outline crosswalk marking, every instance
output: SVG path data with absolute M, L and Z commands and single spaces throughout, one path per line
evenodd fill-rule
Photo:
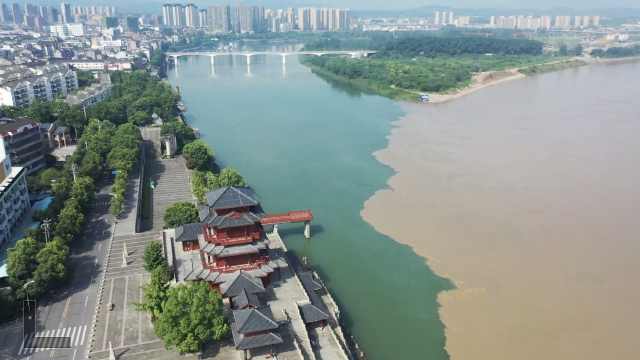
M 73 348 L 84 344 L 87 325 L 82 326 L 74 326 L 63 328 L 42 331 L 35 334 L 29 334 L 23 341 L 19 351 L 19 355 L 29 355 L 38 352 L 59 348 Z

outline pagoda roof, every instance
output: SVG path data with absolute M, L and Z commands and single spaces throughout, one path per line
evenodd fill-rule
M 326 320 L 330 319 L 327 313 L 316 306 L 310 303 L 298 305 L 301 312 L 302 317 L 305 323 L 308 324 Z
M 256 193 L 249 187 L 234 187 L 223 187 L 210 192 L 206 194 L 206 198 L 208 207 L 215 210 L 239 208 L 240 207 L 250 207 L 259 205 L 259 203 L 256 199 Z
M 278 323 L 273 320 L 270 314 L 263 309 L 251 309 L 233 310 L 234 325 L 233 323 L 235 329 L 238 334 L 243 334 L 259 332 L 273 330 L 279 327 Z
M 253 243 L 240 245 L 233 245 L 229 246 L 221 245 L 216 245 L 205 241 L 201 238 L 200 243 L 201 251 L 206 253 L 212 256 L 219 257 L 224 257 L 258 253 L 262 250 L 267 249 L 267 242 L 264 240 Z
M 202 233 L 202 223 L 190 223 L 192 224 L 187 224 L 180 226 L 175 229 L 175 241 L 179 242 L 188 241 L 197 241 L 199 237 Z
M 249 274 L 243 271 L 239 271 L 233 274 L 236 275 L 231 279 L 221 284 L 220 289 L 223 295 L 230 297 L 240 296 L 242 292 L 246 292 L 247 294 L 251 294 L 262 293 L 266 291 L 261 281 Z
M 207 218 L 207 223 L 216 228 L 222 229 L 227 228 L 239 227 L 253 225 L 260 222 L 261 217 L 257 215 L 252 212 L 232 212 L 222 215 L 217 215 L 208 219 Z
M 272 332 L 270 332 L 254 335 L 246 336 L 235 331 L 235 329 L 232 325 L 232 332 L 234 343 L 237 348 L 241 350 L 247 350 L 262 347 L 274 345 L 283 343 L 282 338 L 278 335 Z
M 238 296 L 233 297 L 232 300 L 234 307 L 238 309 L 243 309 L 249 307 L 258 307 L 261 302 L 257 295 L 252 293 L 248 293 L 243 289 Z

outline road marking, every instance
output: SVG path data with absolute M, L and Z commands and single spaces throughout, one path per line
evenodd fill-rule
M 138 343 L 142 343 L 142 311 L 138 311 Z M 143 302 L 143 274 L 139 274 L 139 281 L 138 285 L 139 289 L 139 301 L 138 301 L 141 305 Z
M 124 346 L 125 332 L 126 328 L 127 312 L 127 301 L 128 285 L 129 279 L 128 275 L 125 279 L 124 295 L 123 308 L 123 313 L 122 330 L 120 346 Z
M 89 298 L 89 295 L 86 295 L 84 305 L 85 309 L 87 307 Z
M 75 360 L 76 358 L 77 353 L 77 349 L 74 349 L 73 357 L 72 360 Z
M 54 354 L 56 349 L 60 349 L 59 346 L 68 345 L 70 349 L 84 344 L 84 340 L 86 333 L 87 325 L 81 325 L 42 331 L 34 334 L 29 334 L 22 343 L 18 355 L 30 355 L 34 353 L 51 350 L 50 356 Z M 33 345 L 40 345 L 47 346 L 42 348 L 36 347 L 29 347 Z M 67 343 L 64 339 L 69 339 Z
M 104 333 L 102 348 L 104 350 L 106 347 L 108 331 L 109 320 L 110 316 L 110 310 L 106 310 L 105 330 Z M 112 302 L 113 296 L 114 283 L 114 281 L 112 278 L 111 282 L 110 293 L 108 303 L 105 305 L 109 306 Z

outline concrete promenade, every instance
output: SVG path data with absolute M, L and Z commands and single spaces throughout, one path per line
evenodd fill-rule
M 189 173 L 181 158 L 164 160 L 158 158 L 160 133 L 160 128 L 146 128 L 141 131 L 147 148 L 147 169 L 148 178 L 157 184 L 152 192 L 152 220 L 150 224 L 142 224 L 145 228 L 150 230 L 140 233 L 135 232 L 138 197 L 143 195 L 138 193 L 138 179 L 134 177 L 128 187 L 125 213 L 118 220 L 112 240 L 108 248 L 104 277 L 98 293 L 99 303 L 96 309 L 96 319 L 90 345 L 89 358 L 94 359 L 109 359 L 108 349 L 110 343 L 119 360 L 130 359 L 196 359 L 195 355 L 181 356 L 174 351 L 165 350 L 163 343 L 154 333 L 150 318 L 146 312 L 138 311 L 135 304 L 143 300 L 143 287 L 150 277 L 143 267 L 143 255 L 146 244 L 153 241 L 160 241 L 163 223 L 162 218 L 166 207 L 177 201 L 193 201 L 190 189 Z M 127 253 L 125 266 L 123 254 L 126 248 Z M 109 304 L 114 304 L 113 310 L 109 310 Z

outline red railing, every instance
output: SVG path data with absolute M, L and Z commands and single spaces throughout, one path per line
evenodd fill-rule
M 312 210 L 299 210 L 297 211 L 290 211 L 286 213 L 276 214 L 268 214 L 263 217 L 260 221 L 262 225 L 270 225 L 287 223 L 310 222 L 313 218 Z

